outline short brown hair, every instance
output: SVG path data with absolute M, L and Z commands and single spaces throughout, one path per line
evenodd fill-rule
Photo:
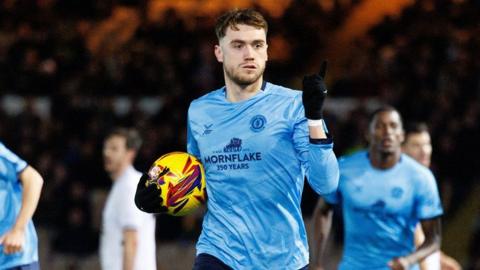
M 126 148 L 130 150 L 133 150 L 138 151 L 142 145 L 142 141 L 141 137 L 139 133 L 136 129 L 132 128 L 119 127 L 114 129 L 108 134 L 107 139 L 112 137 L 117 136 L 125 138 L 126 142 Z
M 429 129 L 427 124 L 423 122 L 410 122 L 406 124 L 405 129 L 405 139 L 404 143 L 406 143 L 409 136 L 413 134 L 417 134 L 425 132 L 430 134 Z
M 262 14 L 252 9 L 235 9 L 225 13 L 218 18 L 216 23 L 215 30 L 216 35 L 219 40 L 224 37 L 228 27 L 234 30 L 238 30 L 237 24 L 242 24 L 252 26 L 258 29 L 264 29 L 266 34 L 268 31 L 268 24 Z

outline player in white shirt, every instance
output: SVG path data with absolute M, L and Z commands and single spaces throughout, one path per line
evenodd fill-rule
M 430 167 L 431 162 L 432 148 L 430 133 L 426 124 L 419 122 L 413 122 L 405 126 L 405 140 L 402 146 L 402 151 L 426 167 Z M 420 270 L 460 270 L 461 268 L 460 264 L 453 258 L 440 251 L 437 251 L 424 259 L 420 264 Z M 417 225 L 415 233 L 415 242 L 418 247 L 424 241 L 425 237 L 420 225 Z
M 132 129 L 118 128 L 109 134 L 105 140 L 103 148 L 104 167 L 113 181 L 113 185 L 107 199 L 103 212 L 102 229 L 100 245 L 100 259 L 102 270 L 156 270 L 155 219 L 153 215 L 142 212 L 135 206 L 134 199 L 137 183 L 142 174 L 133 167 L 133 162 L 142 142 L 138 132 Z

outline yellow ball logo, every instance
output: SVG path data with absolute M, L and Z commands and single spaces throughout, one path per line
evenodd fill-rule
M 148 173 L 149 177 L 147 185 L 155 184 L 160 192 L 160 196 L 162 199 L 162 208 L 165 209 L 165 213 L 176 216 L 182 216 L 188 214 L 206 202 L 207 195 L 206 193 L 205 174 L 203 166 L 197 158 L 187 153 L 181 152 L 172 152 L 162 156 L 154 162 Z

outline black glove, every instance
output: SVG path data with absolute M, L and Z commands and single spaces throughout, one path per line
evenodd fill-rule
M 164 206 L 162 206 L 163 200 L 160 195 L 161 195 L 161 191 L 155 183 L 148 183 L 149 179 L 149 175 L 144 173 L 140 179 L 137 188 L 135 196 L 135 203 L 138 208 L 143 211 L 149 213 L 163 213 L 167 212 L 167 208 Z
M 302 99 L 305 110 L 305 115 L 307 119 L 314 120 L 319 120 L 323 118 L 323 105 L 325 98 L 327 94 L 327 89 L 324 80 L 326 72 L 327 62 L 323 61 L 321 65 L 320 72 L 317 74 L 305 76 L 303 79 L 303 90 Z

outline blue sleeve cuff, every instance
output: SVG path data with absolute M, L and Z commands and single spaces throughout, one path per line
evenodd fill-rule
M 442 212 L 441 214 L 435 215 L 431 217 L 421 218 L 418 219 L 421 221 L 431 220 L 435 219 L 440 218 L 444 215 L 443 214 Z
M 17 172 L 17 175 L 20 175 L 24 170 L 25 172 L 25 170 L 29 165 L 29 164 L 25 162 L 23 166 L 24 167 L 20 167 Z
M 309 138 L 310 143 L 315 144 L 332 144 L 333 142 L 333 137 L 331 137 L 331 136 L 327 134 L 327 138 L 321 139 L 317 139 Z

